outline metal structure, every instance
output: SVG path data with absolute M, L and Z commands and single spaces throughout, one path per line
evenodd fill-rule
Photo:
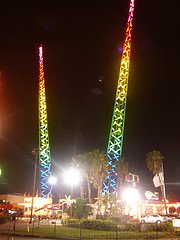
M 47 109 L 46 102 L 45 83 L 44 74 L 43 53 L 43 49 L 42 44 L 39 48 L 39 159 L 40 169 L 41 189 L 41 196 L 45 198 L 49 197 L 50 187 L 48 181 L 51 175 L 51 165 L 50 150 L 49 141 L 48 128 Z
M 111 168 L 106 179 L 103 184 L 103 192 L 105 193 L 112 192 L 116 192 L 116 174 L 117 176 L 116 170 L 117 162 L 121 160 L 123 140 L 124 129 L 125 121 L 126 103 L 127 99 L 128 81 L 130 61 L 131 43 L 132 29 L 132 25 L 134 9 L 134 0 L 130 0 L 130 4 L 129 11 L 127 26 L 125 40 L 123 47 L 122 57 L 120 65 L 120 69 L 115 100 L 114 108 L 111 125 L 108 144 L 107 151 L 109 162 L 108 162 Z

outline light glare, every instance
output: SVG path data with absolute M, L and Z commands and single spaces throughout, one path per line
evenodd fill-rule
M 53 176 L 50 176 L 49 180 L 48 181 L 49 184 L 51 185 L 55 185 L 57 182 L 57 178 Z
M 127 189 L 126 189 L 123 194 L 123 199 L 127 202 L 134 203 L 138 201 L 139 199 L 139 193 L 137 189 L 133 188 L 129 189 L 131 188 Z
M 70 185 L 72 186 L 76 185 L 80 182 L 80 178 L 81 178 L 79 170 L 74 168 L 71 168 L 65 173 L 64 178 L 65 182 Z

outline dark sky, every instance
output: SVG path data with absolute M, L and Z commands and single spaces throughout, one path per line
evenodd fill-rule
M 15 192 L 30 192 L 32 188 L 33 168 L 33 157 L 30 151 L 38 146 L 38 44 L 43 43 L 44 47 L 44 57 L 49 130 L 52 160 L 54 168 L 61 169 L 66 163 L 70 162 L 73 155 L 99 148 L 106 151 L 113 106 L 118 76 L 122 45 L 124 40 L 129 4 L 129 0 L 78 0 L 14 1 L 2 0 L 0 10 L 0 68 L 2 72 L 0 82 L 0 161 L 3 171 L 2 181 L 7 182 L 8 189 Z M 130 171 L 140 175 L 141 184 L 148 190 L 152 188 L 152 175 L 148 172 L 145 161 L 147 153 L 154 149 L 159 150 L 165 158 L 164 168 L 165 172 L 165 179 L 167 183 L 180 183 L 179 173 L 180 169 L 180 124 L 179 98 L 180 86 L 179 82 L 180 70 L 180 47 L 179 43 L 180 29 L 180 0 L 136 0 L 133 27 L 132 48 L 125 129 L 123 155 L 130 162 Z M 167 191 L 180 192 L 177 185 L 168 185 Z

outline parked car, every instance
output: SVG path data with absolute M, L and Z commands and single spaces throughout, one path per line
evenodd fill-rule
M 143 216 L 140 220 L 141 223 L 156 223 L 167 222 L 168 220 L 168 218 L 166 217 L 161 216 L 157 214 L 152 214 L 154 215 L 148 215 L 144 217 Z

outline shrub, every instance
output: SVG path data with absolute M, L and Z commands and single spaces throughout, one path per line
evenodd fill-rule
M 77 219 L 71 219 L 67 221 L 68 225 L 68 226 L 73 227 L 86 229 L 103 230 L 116 230 L 116 223 L 112 222 L 113 221 L 103 220 L 82 220 L 81 222 Z
M 88 229 L 101 230 L 115 230 L 116 228 L 116 223 L 112 222 L 113 221 L 103 220 L 84 220 L 83 222 L 82 220 L 81 227 L 84 228 Z
M 82 218 L 86 219 L 88 216 L 92 215 L 92 208 L 91 206 L 87 204 L 87 200 L 81 198 L 77 198 L 76 201 L 76 203 L 73 203 L 72 207 L 73 213 L 73 217 L 77 219 L 84 219 Z
M 141 224 L 141 228 L 140 226 L 141 231 L 152 231 L 167 232 L 173 232 L 174 230 L 174 228 L 171 222 L 166 222 L 162 223 L 158 224 L 158 225 L 154 223 L 155 224 L 148 224 L 150 223 L 145 224 Z
M 133 222 L 131 223 L 126 223 L 124 229 L 122 230 L 129 231 L 140 231 L 140 223 Z
M 146 231 L 146 232 L 150 231 L 169 232 L 173 232 L 174 230 L 174 228 L 171 222 L 167 222 L 158 224 L 159 225 L 153 224 L 148 224 L 150 223 L 144 224 L 142 224 L 133 222 L 129 222 L 125 224 L 118 224 L 115 222 L 107 220 L 82 220 L 80 223 L 79 219 L 69 219 L 67 222 L 68 226 L 71 227 L 80 228 L 80 227 L 84 229 L 103 230 L 112 231 L 117 229 L 120 231 Z
M 163 222 L 165 223 L 161 223 L 157 225 L 157 230 L 163 232 L 173 232 L 174 230 L 174 226 L 173 228 L 172 222 Z
M 67 225 L 70 227 L 80 228 L 80 223 L 79 219 L 68 219 L 67 221 Z

